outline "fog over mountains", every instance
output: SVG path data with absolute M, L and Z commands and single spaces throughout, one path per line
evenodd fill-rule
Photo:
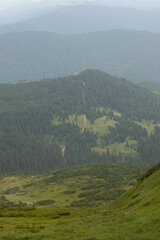
M 44 5 L 40 2 L 43 5 L 33 5 L 32 7 L 28 4 L 26 4 L 26 8 L 23 10 L 21 9 L 21 5 L 17 7 L 20 12 L 16 17 L 13 12 L 8 17 L 9 9 L 7 14 L 5 10 L 5 18 L 3 18 L 3 14 L 1 14 L 0 19 L 0 33 L 13 32 L 18 31 L 47 31 L 66 34 L 69 34 L 85 32 L 90 32 L 106 30 L 117 29 L 123 29 L 142 30 L 156 32 L 160 32 L 160 11 L 157 9 L 137 9 L 126 7 L 122 7 L 116 6 L 116 7 L 89 2 L 84 4 L 83 2 L 78 4 L 63 4 L 47 8 L 47 6 L 41 7 Z
M 88 4 L 93 5 L 103 5 L 115 7 L 123 7 L 139 9 L 148 9 L 148 10 L 160 8 L 160 4 L 159 0 L 4 0 L 0 0 L 0 25 L 8 23 L 12 23 L 21 21 L 27 18 L 28 20 L 31 16 L 40 15 L 44 12 L 52 9 L 57 7 L 66 6 L 84 5 Z

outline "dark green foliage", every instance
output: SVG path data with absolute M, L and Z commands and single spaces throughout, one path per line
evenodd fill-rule
M 109 107 L 116 110 L 120 112 L 126 116 L 132 119 L 139 120 L 145 119 L 152 120 L 159 120 L 158 117 L 160 114 L 160 97 L 156 96 L 149 91 L 140 87 L 137 85 L 130 83 L 123 79 L 118 79 L 109 75 L 104 73 L 100 73 L 99 71 L 92 71 L 88 70 L 88 71 L 83 72 L 75 78 L 85 79 L 86 83 L 85 94 L 86 92 L 86 105 L 90 108 L 94 108 L 94 106 L 98 106 Z
M 154 138 L 159 139 L 159 130 L 156 130 L 155 134 L 146 140 L 146 131 L 141 127 L 134 123 L 133 120 L 141 121 L 142 119 L 153 120 L 158 123 L 160 116 L 160 97 L 137 85 L 130 83 L 123 79 L 118 79 L 100 71 L 92 70 L 87 70 L 77 75 L 56 79 L 52 79 L 30 83 L 21 83 L 13 85 L 0 85 L 0 173 L 3 174 L 12 172 L 42 172 L 50 170 L 57 169 L 72 165 L 80 165 L 88 163 L 102 162 L 106 162 L 110 161 L 115 162 L 124 160 L 133 161 L 133 156 L 127 155 L 123 160 L 121 154 L 107 152 L 107 154 L 100 155 L 92 151 L 91 148 L 95 147 L 97 143 L 97 134 L 85 129 L 83 133 L 77 124 L 67 122 L 68 116 L 75 114 L 79 115 L 85 114 L 92 123 L 98 117 L 108 114 L 108 117 L 117 121 L 116 128 L 110 128 L 110 134 L 104 137 L 104 141 L 107 146 L 111 142 L 123 142 L 128 135 L 132 139 L 139 140 L 139 146 L 138 151 L 143 162 L 157 161 L 151 154 L 147 154 L 147 159 L 143 156 L 150 149 L 143 151 L 143 141 L 150 146 L 149 141 L 155 142 Z M 122 114 L 122 119 L 118 116 L 114 116 L 113 112 L 107 113 L 104 109 L 102 113 L 97 109 L 100 107 L 116 110 Z M 62 145 L 65 145 L 65 153 L 62 157 Z M 157 158 L 159 158 L 160 154 L 156 143 Z M 58 124 L 51 122 L 57 118 Z
M 104 136 L 103 138 L 106 145 L 107 145 L 111 144 L 115 142 L 122 143 L 120 142 L 125 142 L 126 137 L 130 136 L 130 139 L 134 140 L 138 140 L 142 138 L 146 138 L 147 137 L 147 133 L 146 129 L 142 128 L 142 127 L 137 125 L 137 124 L 130 120 L 122 119 L 120 119 L 119 123 L 117 123 L 115 128 L 109 126 L 110 134 Z M 126 143 L 126 147 L 128 146 Z
M 50 199 L 45 200 L 37 201 L 35 205 L 40 206 L 44 206 L 53 205 L 51 204 L 55 203 L 55 201 Z
M 138 179 L 139 182 L 143 182 L 146 178 L 150 177 L 154 172 L 155 174 L 155 172 L 160 170 L 160 161 L 159 163 L 152 167 L 143 175 Z
M 1 195 L 0 198 L 0 206 L 4 206 L 3 205 L 5 206 L 8 205 L 12 205 L 12 203 L 8 201 L 4 195 Z
M 62 192 L 67 195 L 69 194 L 73 194 L 76 193 L 76 190 L 69 190 Z
M 17 187 L 13 187 L 15 188 L 11 188 L 5 191 L 4 194 L 13 194 L 17 191 L 19 191 L 19 188 Z
M 137 148 L 139 155 L 139 159 L 143 159 L 144 162 L 150 163 L 151 160 L 154 163 L 158 163 L 160 159 L 160 127 L 156 126 L 155 129 L 154 134 L 150 134 L 152 135 L 147 137 L 148 138 L 139 139 L 138 144 L 138 150 Z

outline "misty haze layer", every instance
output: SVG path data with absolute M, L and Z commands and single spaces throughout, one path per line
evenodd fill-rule
M 0 25 L 11 24 L 18 22 L 20 22 L 26 19 L 29 19 L 33 17 L 43 15 L 45 12 L 50 11 L 51 7 L 54 11 L 55 8 L 65 6 L 84 6 L 88 4 L 92 6 L 95 5 L 100 5 L 116 7 L 126 7 L 132 9 L 132 8 L 139 9 L 147 9 L 149 10 L 156 9 L 160 8 L 160 2 L 157 0 L 103 0 L 69 0 L 71 1 L 65 0 L 11 0 L 0 0 Z
M 70 34 L 86 32 L 91 32 L 107 30 L 118 29 L 123 30 L 121 29 L 129 30 L 127 29 L 149 31 L 156 32 L 160 32 L 160 24 L 159 26 L 160 18 L 160 11 L 156 10 L 138 10 L 126 8 L 116 8 L 98 5 L 90 5 L 72 6 L 65 6 L 58 8 L 54 8 L 49 11 L 44 10 L 42 16 L 35 16 L 34 18 L 15 24 L 6 25 L 0 26 L 0 34 L 8 32 L 13 32 L 36 31 L 45 31 L 66 34 Z
M 24 0 L 20 2 L 17 0 L 10 2 L 9 0 L 4 3 L 0 0 L 1 11 L 0 18 L 4 16 L 9 21 L 13 22 L 22 17 L 26 19 L 18 23 L 5 25 L 0 25 L 0 82 L 15 82 L 25 80 L 45 78 L 46 77 L 57 77 L 74 73 L 89 68 L 99 69 L 114 75 L 128 78 L 129 80 L 136 81 L 154 80 L 159 81 L 160 72 L 159 68 L 160 62 L 159 34 L 148 33 L 143 31 L 160 32 L 160 13 L 159 9 L 155 9 L 151 10 L 151 6 L 157 6 L 157 1 L 150 2 L 138 1 L 127 0 L 125 1 L 97 1 L 87 0 L 89 1 L 78 0 L 72 1 L 60 0 L 52 1 L 48 0 L 44 1 L 28 1 Z M 143 9 L 133 9 L 133 1 L 136 7 L 143 5 Z M 109 4 L 116 7 L 109 7 Z M 149 10 L 144 9 L 150 6 Z M 13 15 L 17 11 L 18 15 Z M 114 31 L 105 31 L 115 29 Z M 59 33 L 64 35 L 58 35 Z

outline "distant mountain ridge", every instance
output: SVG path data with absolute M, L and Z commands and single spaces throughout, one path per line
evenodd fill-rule
M 91 32 L 109 30 L 115 29 L 126 30 L 130 29 L 132 30 L 143 31 L 160 32 L 160 28 L 159 24 L 160 20 L 160 12 L 158 9 L 150 10 L 146 10 L 136 9 L 124 7 L 109 7 L 104 4 L 92 3 L 88 3 L 75 6 L 71 4 L 71 5 L 52 7 L 40 11 L 38 17 L 35 11 L 35 18 L 31 15 L 28 20 L 18 22 L 19 23 L 0 26 L 0 33 L 13 32 L 36 31 L 46 31 L 64 34 L 72 34 L 86 32 Z
M 72 35 L 64 35 L 44 32 L 9 33 L 0 36 L 0 82 L 16 82 L 24 80 L 38 80 L 41 78 L 47 78 L 58 77 L 76 73 L 89 68 L 102 70 L 118 77 L 124 77 L 134 82 L 143 81 L 160 81 L 160 44 L 160 34 L 156 33 L 133 31 L 111 30 L 113 31 L 108 31 L 92 33 L 87 33 Z

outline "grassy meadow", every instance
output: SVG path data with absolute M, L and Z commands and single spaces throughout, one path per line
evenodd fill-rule
M 121 196 L 121 197 L 114 201 L 106 202 L 99 206 L 95 207 L 88 207 L 84 206 L 78 207 L 60 207 L 52 205 L 52 206 L 23 207 L 1 206 L 0 211 L 0 239 L 7 240 L 14 239 L 33 239 L 38 240 L 45 239 L 70 240 L 68 239 L 79 240 L 138 240 L 160 240 L 160 227 L 159 229 L 160 218 L 160 165 L 157 165 L 149 170 L 143 175 L 139 179 L 135 186 Z
M 118 121 L 109 116 L 103 115 L 104 116 L 98 118 L 93 122 L 87 119 L 86 130 L 88 130 L 93 133 L 97 135 L 97 146 L 93 147 L 92 146 L 92 151 L 94 151 L 100 154 L 100 155 L 105 154 L 107 153 L 107 149 L 108 149 L 110 153 L 120 153 L 124 155 L 129 154 L 133 156 L 136 156 L 137 152 L 137 141 L 135 140 L 130 139 L 130 137 L 127 137 L 124 142 L 120 143 L 116 142 L 107 146 L 104 145 L 102 139 L 104 135 L 108 135 L 110 132 L 109 127 L 113 127 L 113 129 L 118 122 Z M 156 124 L 152 121 L 143 120 L 142 122 L 135 121 L 136 124 L 141 126 L 142 128 L 146 129 L 148 136 L 149 136 L 154 133 L 154 129 L 155 125 L 160 126 L 160 124 Z M 84 127 L 84 115 L 75 115 L 76 114 L 68 116 L 70 117 L 66 121 L 66 123 L 77 124 L 81 130 L 82 131 Z M 112 112 L 113 116 L 121 118 L 121 113 L 118 112 L 110 109 L 105 109 L 101 107 L 96 109 L 101 113 L 104 111 L 108 114 Z M 60 120 L 55 119 L 53 122 L 55 124 L 62 124 Z
M 5 203 L 19 204 L 19 202 L 32 206 L 52 204 L 57 207 L 82 206 L 98 206 L 103 203 L 107 201 L 115 199 L 135 184 L 137 177 L 141 175 L 144 170 L 144 168 L 139 167 L 131 165 L 123 164 L 98 164 L 78 167 L 74 167 L 54 172 L 49 174 L 39 175 L 23 175 L 11 176 L 5 177 L 0 179 L 0 195 L 2 199 L 1 202 L 3 205 L 3 198 L 5 199 Z

